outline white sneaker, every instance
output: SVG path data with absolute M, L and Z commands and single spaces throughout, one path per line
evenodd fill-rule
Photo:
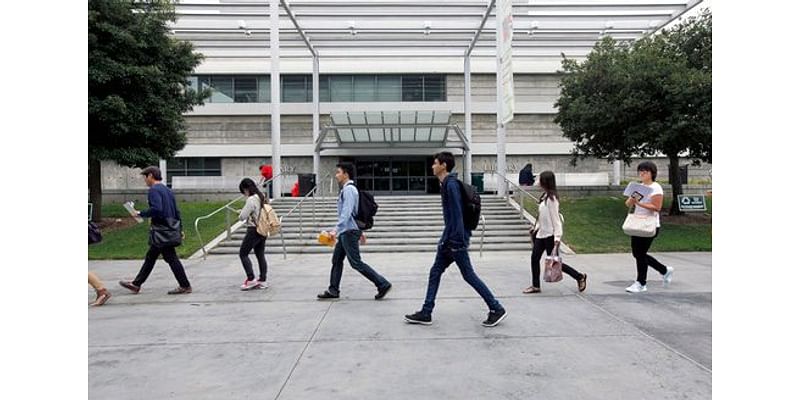
M 646 285 L 642 285 L 637 281 L 634 282 L 634 283 L 625 289 L 628 292 L 633 293 L 637 293 L 646 292 L 647 290 Z
M 667 272 L 663 275 L 663 287 L 666 288 L 669 286 L 672 280 L 674 268 L 672 267 L 665 267 L 667 268 Z
M 258 287 L 259 283 L 255 280 L 245 280 L 241 287 L 240 287 L 242 291 L 246 291 Z

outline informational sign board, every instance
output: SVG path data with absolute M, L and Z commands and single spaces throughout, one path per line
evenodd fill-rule
M 689 212 L 696 211 L 707 211 L 705 196 L 699 195 L 678 195 L 679 207 L 680 211 L 685 211 Z
M 514 84 L 513 79 L 512 56 L 513 21 L 512 0 L 497 0 L 496 18 L 501 22 L 501 41 L 502 45 L 497 50 L 500 54 L 500 64 L 498 73 L 501 74 L 503 90 L 503 108 L 502 123 L 506 124 L 512 121 L 514 116 Z

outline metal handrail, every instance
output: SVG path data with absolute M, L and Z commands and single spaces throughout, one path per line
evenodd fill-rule
M 491 172 L 491 174 L 500 176 L 502 178 L 509 184 L 514 187 L 518 189 L 516 193 L 519 193 L 519 198 L 517 202 L 519 206 L 520 214 L 520 218 L 524 220 L 524 200 L 521 195 L 523 194 L 531 198 L 534 202 L 535 205 L 540 203 L 539 199 L 534 196 L 530 193 L 518 185 L 514 183 L 505 176 L 495 171 L 496 172 Z M 508 193 L 504 193 L 502 196 L 506 198 L 510 206 L 511 201 L 511 197 Z
M 195 231 L 197 236 L 200 241 L 204 259 L 206 259 L 208 253 L 205 247 L 206 244 L 203 239 L 199 231 L 199 222 L 209 218 L 224 210 L 226 211 L 225 218 L 226 216 L 226 238 L 230 240 L 231 234 L 231 230 L 230 215 L 229 211 L 236 211 L 229 206 L 245 197 L 241 195 L 223 206 L 206 215 L 196 218 L 194 225 Z M 284 174 L 280 173 L 264 183 L 265 184 L 272 182 L 276 178 Z
M 287 217 L 293 213 L 296 209 L 300 208 L 300 235 L 302 239 L 303 233 L 302 208 L 302 204 L 306 201 L 309 196 L 318 192 L 321 186 L 316 184 L 315 187 L 311 190 L 301 199 L 299 203 L 288 212 L 284 215 L 279 217 L 280 225 L 281 227 L 279 231 L 281 238 L 284 259 L 288 258 L 285 243 L 285 239 L 282 228 L 283 228 L 283 219 Z M 316 196 L 314 196 L 313 205 L 313 218 L 315 222 L 317 221 L 316 214 Z M 331 177 L 332 180 L 332 176 L 329 172 L 328 174 L 324 175 L 321 181 L 325 182 L 324 181 L 326 177 Z M 323 202 L 324 200 L 324 190 L 322 190 Z
M 486 222 L 485 218 L 483 214 L 482 213 L 480 217 L 481 219 L 482 227 L 481 242 L 479 252 L 479 257 L 483 258 L 482 257 L 482 251 L 484 242 L 485 232 L 486 226 L 485 228 Z

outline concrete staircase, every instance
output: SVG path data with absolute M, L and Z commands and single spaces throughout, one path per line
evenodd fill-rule
M 443 221 L 440 195 L 424 196 L 376 196 L 379 207 L 373 228 L 366 232 L 367 243 L 360 248 L 361 252 L 434 252 L 443 228 Z M 503 199 L 486 194 L 482 198 L 482 215 L 487 219 L 483 251 L 514 250 L 529 250 L 531 246 L 528 231 L 529 225 L 527 221 L 520 218 L 518 211 L 507 205 Z M 318 244 L 317 236 L 320 231 L 333 228 L 337 221 L 335 196 L 317 200 L 316 222 L 313 218 L 311 199 L 303 203 L 303 233 L 300 232 L 300 216 L 298 210 L 283 220 L 283 233 L 287 253 L 331 253 L 332 248 Z M 225 240 L 209 252 L 212 254 L 236 254 L 246 231 L 243 227 L 232 234 L 231 240 Z M 275 199 L 272 204 L 279 216 L 286 215 L 300 200 L 295 198 Z M 267 254 L 278 254 L 283 252 L 280 235 L 267 240 Z M 470 247 L 473 253 L 480 249 L 482 225 L 473 232 Z

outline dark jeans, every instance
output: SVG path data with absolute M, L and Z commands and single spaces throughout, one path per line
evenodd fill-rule
M 631 243 L 632 253 L 636 260 L 637 268 L 637 281 L 642 285 L 646 285 L 648 266 L 652 267 L 663 275 L 667 272 L 666 266 L 665 266 L 647 253 L 653 241 L 658 235 L 660 228 L 656 230 L 656 236 L 649 238 L 633 236 L 631 238 Z
M 342 276 L 344 259 L 346 258 L 353 269 L 357 271 L 374 284 L 379 289 L 385 288 L 389 283 L 386 279 L 361 260 L 359 245 L 359 240 L 362 232 L 359 230 L 351 230 L 340 234 L 335 247 L 332 259 L 332 265 L 330 279 L 330 285 L 328 290 L 331 294 L 338 295 Z
M 138 274 L 132 284 L 140 287 L 147 279 L 152 271 L 158 256 L 162 255 L 164 260 L 168 263 L 174 275 L 180 286 L 186 288 L 191 286 L 186 274 L 183 266 L 175 251 L 175 247 L 167 247 L 159 248 L 151 245 L 147 253 L 143 264 Z
M 540 286 L 540 276 L 541 272 L 540 261 L 545 250 L 548 256 L 552 254 L 555 243 L 554 236 L 550 236 L 545 238 L 535 238 L 531 258 L 532 286 L 539 288 Z M 562 262 L 562 271 L 576 280 L 576 281 L 582 279 L 582 274 L 570 266 Z
M 467 248 L 455 249 L 451 249 L 445 246 L 439 246 L 434 263 L 430 271 L 426 298 L 422 309 L 422 313 L 428 315 L 432 314 L 438 289 L 440 284 L 441 276 L 450 265 L 454 262 L 456 263 L 464 280 L 477 291 L 492 311 L 498 311 L 503 309 L 502 305 L 498 302 L 489 289 L 477 275 L 474 270 L 471 264 Z
M 259 235 L 256 227 L 248 227 L 246 233 L 239 250 L 239 256 L 248 280 L 255 280 L 252 264 L 249 258 L 249 253 L 254 250 L 259 267 L 259 281 L 266 281 L 267 270 L 268 266 L 265 256 L 265 245 L 266 237 Z

